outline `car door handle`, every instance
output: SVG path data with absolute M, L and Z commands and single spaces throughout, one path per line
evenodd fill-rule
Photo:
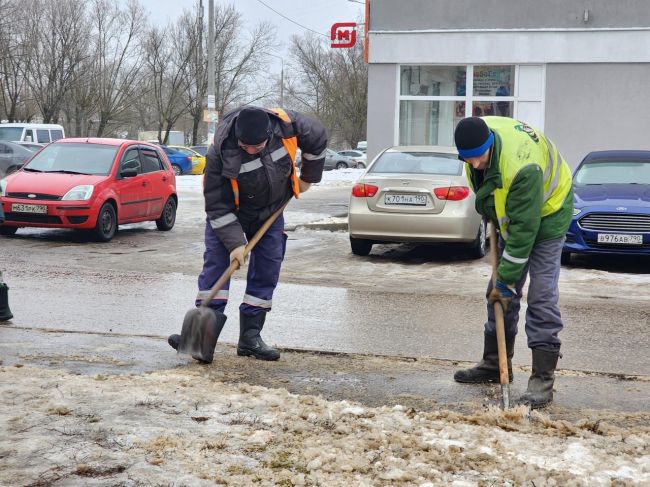
M 163 176 L 162 179 L 165 183 L 168 179 L 168 178 L 167 176 Z
M 142 184 L 143 187 L 145 187 L 149 184 L 148 183 L 147 181 L 143 181 Z

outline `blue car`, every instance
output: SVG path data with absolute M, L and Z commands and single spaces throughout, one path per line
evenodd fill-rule
M 167 155 L 176 176 L 188 174 L 191 174 L 192 170 L 192 158 L 181 152 L 166 146 L 161 146 L 161 147 Z
M 563 250 L 562 263 L 569 264 L 572 254 L 621 254 L 650 255 L 650 151 L 619 151 L 598 151 L 589 153 L 576 169 L 573 178 L 574 200 L 574 214 Z

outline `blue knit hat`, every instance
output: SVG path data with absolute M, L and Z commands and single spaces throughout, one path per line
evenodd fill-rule
M 455 130 L 454 135 L 455 142 L 460 158 L 465 159 L 479 156 L 486 152 L 494 143 L 494 136 L 483 119 L 479 117 L 468 117 L 461 120 L 458 124 Z

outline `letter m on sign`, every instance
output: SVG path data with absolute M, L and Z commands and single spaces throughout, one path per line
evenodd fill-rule
M 354 46 L 356 42 L 356 23 L 350 22 L 346 22 L 342 23 L 336 23 L 331 26 L 331 48 L 350 48 Z

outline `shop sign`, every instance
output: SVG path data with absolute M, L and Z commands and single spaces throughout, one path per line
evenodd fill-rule
M 354 46 L 356 42 L 356 23 L 352 22 L 342 22 L 333 24 L 331 28 L 331 48 L 350 48 Z

